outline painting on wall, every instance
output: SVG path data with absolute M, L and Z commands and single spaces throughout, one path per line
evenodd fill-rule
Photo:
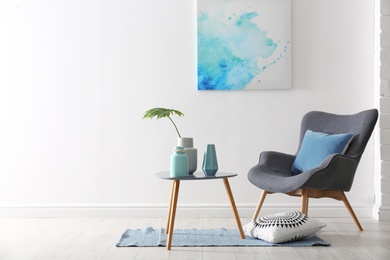
M 198 90 L 242 90 L 265 89 L 291 89 L 291 0 L 198 0 L 197 5 L 198 86 Z

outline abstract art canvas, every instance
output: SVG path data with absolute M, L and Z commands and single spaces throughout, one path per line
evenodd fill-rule
M 291 0 L 198 0 L 197 5 L 198 86 L 198 90 L 242 90 L 265 89 L 291 89 Z

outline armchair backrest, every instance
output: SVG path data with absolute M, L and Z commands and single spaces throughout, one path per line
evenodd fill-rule
M 301 126 L 299 146 L 298 150 L 299 150 L 306 130 L 311 130 L 317 132 L 322 132 L 330 134 L 349 133 L 355 134 L 346 153 L 346 155 L 357 158 L 359 160 L 363 152 L 375 126 L 378 116 L 378 109 L 369 109 L 356 114 L 350 115 L 339 115 L 317 111 L 308 112 L 302 119 Z

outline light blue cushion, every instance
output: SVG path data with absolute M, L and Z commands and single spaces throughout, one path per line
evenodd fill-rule
M 304 136 L 301 147 L 298 153 L 294 162 L 291 170 L 295 176 L 303 172 L 314 168 L 320 165 L 323 160 L 327 157 L 332 154 L 343 154 L 347 149 L 349 144 L 353 137 L 353 134 L 348 133 L 342 134 L 329 134 L 307 130 Z

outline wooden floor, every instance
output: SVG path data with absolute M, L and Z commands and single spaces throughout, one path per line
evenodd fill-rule
M 317 233 L 322 239 L 332 243 L 331 247 L 309 247 L 301 248 L 285 247 L 281 248 L 263 247 L 203 247 L 183 248 L 173 247 L 170 252 L 163 247 L 147 248 L 117 248 L 115 245 L 124 230 L 128 228 L 142 228 L 149 226 L 156 228 L 165 227 L 165 219 L 160 218 L 43 218 L 21 219 L 0 219 L 0 259 L 21 259 L 25 260 L 32 259 L 45 259 L 49 260 L 58 259 L 174 259 L 243 259 L 247 260 L 252 259 L 311 259 L 390 259 L 390 222 L 379 222 L 373 219 L 360 219 L 365 231 L 359 232 L 350 218 L 342 219 L 326 218 L 318 220 L 327 224 L 325 228 Z M 175 228 L 217 228 L 222 227 L 235 228 L 235 220 L 231 218 L 177 218 Z M 248 223 L 249 219 L 241 219 L 243 224 Z

